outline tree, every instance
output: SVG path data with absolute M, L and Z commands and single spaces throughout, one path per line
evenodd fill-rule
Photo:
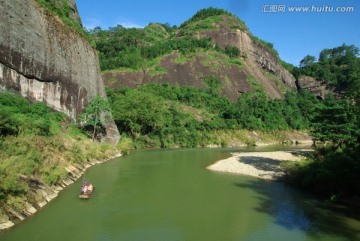
M 314 127 L 313 134 L 315 138 L 321 141 L 329 141 L 333 143 L 337 146 L 344 144 L 348 145 L 352 145 L 357 142 L 356 138 L 357 128 L 356 121 L 356 117 L 353 111 L 353 104 L 348 100 L 336 100 L 332 97 L 328 97 L 325 101 L 323 105 L 318 109 L 318 114 L 314 120 Z
M 92 140 L 94 141 L 96 134 L 97 131 L 104 125 L 104 121 L 105 121 L 111 117 L 111 109 L 109 104 L 105 98 L 101 96 L 97 95 L 98 96 L 94 96 L 89 104 L 85 109 L 83 113 L 79 116 L 80 121 L 86 125 L 92 126 L 93 128 Z
M 308 66 L 316 62 L 316 57 L 309 55 L 305 56 L 300 62 L 300 67 L 303 68 Z
M 306 55 L 300 62 L 300 68 L 294 68 L 292 72 L 296 78 L 303 75 L 311 76 L 318 80 L 324 81 L 334 87 L 341 92 L 347 92 L 351 89 L 354 82 L 360 82 L 360 67 L 359 48 L 353 45 L 347 45 L 343 44 L 343 45 L 330 49 L 325 49 L 320 52 L 318 62 L 314 56 Z
M 240 56 L 240 52 L 239 48 L 238 48 L 235 46 L 226 46 L 225 49 L 225 54 L 232 58 L 236 58 Z
M 207 87 L 208 91 L 210 95 L 214 95 L 215 96 L 219 94 L 221 90 L 222 85 L 221 80 L 213 76 L 205 76 L 207 77 L 203 77 L 203 82 Z
M 153 94 L 137 90 L 129 90 L 122 95 L 118 95 L 112 103 L 113 107 L 114 119 L 120 130 L 131 134 L 131 136 L 146 135 L 155 131 L 162 128 L 166 119 L 169 114 L 167 110 L 167 105 L 163 99 Z

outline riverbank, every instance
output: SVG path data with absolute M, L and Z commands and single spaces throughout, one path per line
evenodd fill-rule
M 313 138 L 308 133 L 299 131 L 289 130 L 283 130 L 268 132 L 259 131 L 241 130 L 220 130 L 218 131 L 214 131 L 209 134 L 211 143 L 208 147 L 230 147 L 253 146 L 264 146 L 284 144 L 289 145 L 302 145 L 309 146 L 313 144 Z
M 109 154 L 105 159 L 93 159 L 89 161 L 83 163 L 77 164 L 74 163 L 70 164 L 65 168 L 68 173 L 68 175 L 66 179 L 61 180 L 55 185 L 50 186 L 39 180 L 37 180 L 25 176 L 21 176 L 24 182 L 28 183 L 32 183 L 33 187 L 31 191 L 34 193 L 37 198 L 34 198 L 34 203 L 26 202 L 25 207 L 22 211 L 17 211 L 12 208 L 6 208 L 6 210 L 0 210 L 0 231 L 11 228 L 16 224 L 24 220 L 28 217 L 34 214 L 55 198 L 56 198 L 61 191 L 66 187 L 70 185 L 79 179 L 85 172 L 89 168 L 94 165 L 103 163 L 109 160 L 122 156 L 123 155 L 119 152 Z
M 207 167 L 210 170 L 251 176 L 267 180 L 277 180 L 283 177 L 284 173 L 281 167 L 281 162 L 288 161 L 298 161 L 305 158 L 306 154 L 312 151 L 311 149 L 300 149 L 302 150 L 290 151 L 260 152 L 251 152 L 233 153 L 231 157 L 217 162 Z

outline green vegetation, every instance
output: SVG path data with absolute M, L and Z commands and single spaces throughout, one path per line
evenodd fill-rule
M 111 110 L 109 105 L 107 101 L 104 97 L 100 96 L 96 96 L 92 98 L 92 99 L 79 118 L 83 123 L 83 124 L 87 126 L 91 126 L 93 130 L 92 139 L 94 141 L 97 133 L 102 130 L 106 120 L 109 120 L 111 117 Z
M 102 160 L 112 155 L 117 151 L 115 146 L 94 143 L 89 140 L 84 132 L 68 120 L 63 114 L 53 111 L 43 103 L 31 103 L 22 97 L 12 93 L 6 92 L 0 92 L 0 202 L 0 209 L 5 210 L 11 208 L 21 212 L 26 202 L 39 199 L 34 189 L 38 182 L 42 185 L 56 185 L 69 175 L 65 168 L 73 164 L 84 164 L 90 160 Z
M 286 167 L 289 173 L 289 181 L 295 185 L 325 196 L 334 201 L 346 199 L 360 196 L 360 133 L 359 129 L 360 123 L 360 61 L 358 48 L 352 45 L 344 45 L 331 49 L 325 49 L 320 53 L 319 62 L 312 56 L 306 56 L 300 63 L 300 67 L 293 70 L 298 75 L 310 75 L 326 82 L 343 91 L 342 95 L 335 98 L 330 95 L 319 105 L 315 107 L 315 111 L 311 110 L 313 123 L 313 136 L 319 141 L 329 143 L 323 147 L 319 145 L 314 155 L 304 162 L 290 164 Z
M 271 52 L 272 53 L 278 58 L 279 58 L 279 54 L 275 48 L 274 49 L 273 43 L 268 42 L 261 39 L 255 36 L 251 35 L 252 40 L 260 45 Z
M 281 65 L 291 73 L 292 73 L 295 67 L 295 66 L 282 60 L 280 60 Z
M 10 93 L 0 93 L 0 104 L 2 116 L 1 114 L 0 119 L 0 136 L 3 137 L 14 135 L 31 135 L 51 136 L 58 133 L 60 130 L 58 123 L 64 119 L 62 115 L 58 113 L 53 113 L 49 114 L 50 108 L 43 103 L 36 103 L 30 106 L 27 100 Z
M 322 50 L 318 59 L 313 56 L 306 56 L 300 63 L 300 67 L 295 67 L 282 61 L 282 64 L 297 77 L 307 74 L 327 83 L 346 94 L 336 98 L 329 96 L 323 101 L 318 100 L 308 91 L 286 92 L 284 99 L 268 99 L 262 86 L 257 83 L 253 76 L 248 76 L 248 81 L 254 91 L 243 94 L 234 103 L 221 94 L 222 82 L 214 76 L 203 76 L 204 89 L 200 89 L 190 86 L 176 86 L 168 84 L 147 84 L 133 89 L 125 87 L 107 89 L 108 103 L 103 97 L 95 96 L 80 118 L 86 127 L 90 127 L 93 141 L 103 129 L 103 122 L 111 111 L 115 122 L 123 136 L 118 146 L 126 153 L 133 148 L 156 147 L 200 147 L 214 144 L 225 146 L 235 141 L 251 145 L 255 144 L 254 139 L 249 137 L 249 132 L 254 132 L 264 140 L 285 141 L 284 132 L 296 130 L 310 130 L 317 141 L 331 144 L 318 149 L 313 156 L 302 162 L 292 163 L 286 166 L 289 182 L 300 187 L 328 196 L 333 200 L 345 197 L 360 196 L 360 129 L 360 68 L 359 49 L 352 45 L 344 45 L 335 48 Z M 108 145 L 91 142 L 85 132 L 69 121 L 63 114 L 53 111 L 43 103 L 31 103 L 18 95 L 0 91 L 0 207 L 11 208 L 20 212 L 27 201 L 37 199 L 31 189 L 34 182 L 49 185 L 56 185 L 69 175 L 65 168 L 73 164 L 82 164 L 95 159 L 104 159 L 117 151 L 116 147 Z M 101 70 L 131 70 L 150 69 L 151 75 L 161 74 L 166 71 L 159 66 L 159 60 L 165 55 L 177 52 L 179 63 L 191 58 L 197 53 L 204 55 L 210 61 L 203 64 L 216 68 L 217 63 L 211 59 L 227 58 L 226 64 L 242 66 L 239 57 L 243 56 L 238 48 L 231 46 L 222 49 L 214 45 L 211 39 L 192 36 L 196 31 L 213 29 L 215 24 L 229 17 L 238 19 L 230 26 L 247 31 L 246 25 L 229 12 L 214 8 L 209 8 L 200 11 L 178 28 L 163 24 L 153 23 L 142 29 L 118 26 L 104 30 L 98 27 L 89 31 L 100 53 Z M 70 18 L 70 9 L 66 1 L 62 1 L 61 8 L 52 1 L 37 0 L 42 6 L 60 17 L 71 26 L 79 30 L 81 26 Z M 278 56 L 272 44 L 253 37 L 255 41 Z
M 183 27 L 179 28 L 179 31 L 178 36 L 191 36 L 195 34 L 196 35 L 203 31 L 216 30 L 216 23 L 218 23 L 222 21 L 223 20 L 222 16 L 215 15 L 217 16 L 210 16 L 206 18 L 192 22 L 191 24 L 185 25 Z
M 197 53 L 209 53 L 216 52 L 222 55 L 223 62 L 232 65 L 241 65 L 242 58 L 245 56 L 236 46 L 228 46 L 223 49 L 214 44 L 213 39 L 201 36 L 198 32 L 209 30 L 216 29 L 218 24 L 225 24 L 231 29 L 239 29 L 244 31 L 248 31 L 244 23 L 234 15 L 222 9 L 208 8 L 199 11 L 192 18 L 185 22 L 179 27 L 171 27 L 167 24 L 152 23 L 144 28 L 126 28 L 120 25 L 104 30 L 98 27 L 88 31 L 88 32 L 94 40 L 100 57 L 100 66 L 102 71 L 119 70 L 128 69 L 129 71 L 134 70 L 147 70 L 154 74 L 160 74 L 165 72 L 159 70 L 160 60 L 167 55 L 173 53 L 179 53 L 180 63 L 190 59 Z M 254 37 L 257 42 L 276 53 L 271 44 Z
M 51 12 L 52 14 L 60 17 L 62 21 L 71 27 L 87 39 L 88 42 L 93 46 L 95 46 L 95 43 L 90 36 L 84 29 L 82 26 L 80 21 L 75 21 L 75 20 L 71 18 L 71 9 L 69 5 L 67 0 L 37 0 L 41 7 Z
M 184 22 L 184 23 L 180 25 L 180 28 L 183 28 L 190 25 L 194 23 L 200 22 L 209 18 L 219 16 L 228 16 L 236 20 L 236 22 L 240 23 L 241 25 L 240 30 L 247 30 L 246 24 L 236 16 L 229 12 L 225 10 L 217 8 L 210 7 L 205 9 L 200 10 L 192 17 L 188 20 Z
M 330 144 L 323 148 L 318 147 L 314 155 L 305 161 L 297 163 L 291 163 L 286 167 L 289 181 L 295 185 L 327 196 L 333 200 L 359 195 L 360 171 L 359 157 L 360 149 L 359 145 L 360 135 L 358 128 L 360 117 L 359 101 L 360 97 L 359 63 L 358 50 L 353 46 L 345 45 L 323 52 L 319 62 L 311 57 L 306 57 L 298 68 L 283 62 L 283 64 L 297 76 L 308 73 L 314 76 L 329 76 L 333 78 L 329 83 L 342 90 L 343 94 L 335 98 L 330 95 L 323 101 L 317 100 L 315 96 L 305 91 L 286 93 L 284 99 L 271 100 L 267 98 L 261 86 L 256 85 L 256 81 L 250 76 L 248 80 L 255 91 L 251 93 L 242 94 L 236 103 L 230 102 L 227 98 L 219 95 L 222 83 L 212 76 L 205 76 L 203 82 L 205 87 L 201 90 L 189 86 L 185 87 L 173 86 L 166 84 L 149 84 L 132 89 L 127 88 L 107 89 L 115 121 L 127 141 L 127 145 L 134 148 L 149 147 L 193 147 L 204 146 L 213 144 L 225 146 L 236 140 L 253 146 L 254 140 L 249 137 L 249 131 L 262 132 L 264 136 L 269 135 L 270 140 L 283 131 L 300 130 L 310 131 L 317 141 Z M 236 49 L 224 49 L 230 57 L 238 54 Z
M 330 49 L 325 49 L 321 51 L 317 61 L 316 57 L 308 55 L 303 58 L 300 62 L 300 68 L 294 68 L 292 72 L 296 78 L 302 75 L 311 76 L 315 78 L 320 81 L 323 81 L 336 88 L 340 91 L 348 90 L 349 89 L 353 89 L 353 85 L 357 84 L 360 74 L 360 68 L 359 49 L 353 45 L 344 45 Z
M 238 48 L 234 46 L 228 46 L 226 47 L 225 48 L 225 54 L 232 58 L 240 57 L 240 52 L 239 48 Z
M 173 86 L 168 84 L 149 84 L 133 89 L 128 88 L 106 89 L 112 110 L 114 119 L 121 133 L 125 136 L 132 139 L 135 148 L 144 147 L 192 147 L 205 146 L 211 144 L 219 144 L 214 138 L 213 133 L 241 130 L 243 129 L 267 132 L 287 130 L 303 130 L 310 127 L 310 117 L 314 115 L 309 106 L 300 106 L 304 103 L 315 105 L 319 102 L 308 92 L 294 93 L 288 93 L 284 100 L 270 100 L 261 92 L 242 95 L 237 102 L 233 103 L 219 94 L 222 87 L 220 81 L 214 77 L 210 76 L 203 79 L 207 88 L 200 90 L 190 86 L 186 87 Z M 226 145 L 227 140 L 221 140 L 221 145 Z
M 157 24 L 155 29 L 154 24 L 151 24 L 143 29 L 131 28 L 125 28 L 119 25 L 108 30 L 103 30 L 98 27 L 88 32 L 93 36 L 100 54 L 100 65 L 102 70 L 110 70 L 124 67 L 132 69 L 156 68 L 153 60 L 161 56 L 177 51 L 181 54 L 185 55 L 190 54 L 200 49 L 210 49 L 212 46 L 210 39 L 198 39 L 187 37 L 180 38 L 168 37 L 174 34 L 172 28 L 166 28 L 162 25 Z

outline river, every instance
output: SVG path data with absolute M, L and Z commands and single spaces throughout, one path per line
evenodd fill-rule
M 112 240 L 133 241 L 242 241 L 277 241 L 281 240 L 304 241 L 348 241 L 360 240 L 360 221 L 350 215 L 328 210 L 315 199 L 282 183 L 270 182 L 249 177 L 210 171 L 204 168 L 215 161 L 230 157 L 230 151 L 250 150 L 245 148 L 242 149 L 188 149 L 166 150 L 148 150 L 134 151 L 130 155 L 115 159 L 93 167 L 86 171 L 86 178 L 97 187 L 91 200 L 79 200 L 78 196 L 81 180 L 69 186 L 54 200 L 40 211 L 15 227 L 0 234 L 0 241 L 93 241 L 108 241 Z M 271 150 L 278 150 L 274 146 Z

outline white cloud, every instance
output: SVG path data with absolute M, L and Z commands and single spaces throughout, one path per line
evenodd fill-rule
M 115 21 L 109 22 L 111 23 L 106 23 L 99 18 L 87 18 L 82 21 L 85 28 L 89 30 L 99 26 L 100 27 L 103 29 L 107 29 L 110 27 L 115 27 L 116 25 L 120 25 L 126 28 L 144 28 L 144 26 L 122 18 Z
M 103 20 L 101 20 L 97 18 L 87 18 L 83 20 L 83 26 L 87 29 L 92 29 L 99 26 L 102 28 L 105 27 L 102 25 L 104 25 L 102 21 Z
M 141 25 L 133 22 L 129 20 L 121 18 L 122 19 L 118 19 L 114 25 L 114 26 L 119 25 L 121 25 L 126 28 L 143 28 L 145 27 Z

